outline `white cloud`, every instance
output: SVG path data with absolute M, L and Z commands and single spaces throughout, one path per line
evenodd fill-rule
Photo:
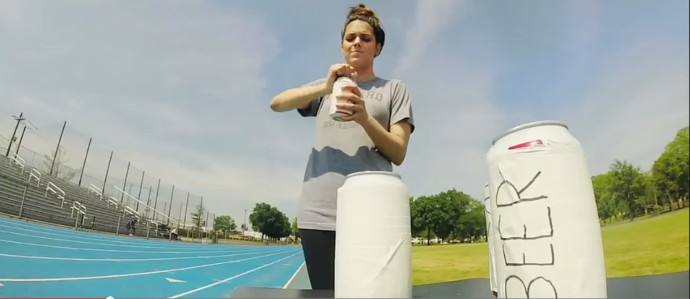
M 432 194 L 453 188 L 466 192 L 474 196 L 479 196 L 486 178 L 484 156 L 498 125 L 502 120 L 501 108 L 495 105 L 491 95 L 493 80 L 491 72 L 487 70 L 481 72 L 466 61 L 456 60 L 448 60 L 450 53 L 440 53 L 436 51 L 425 60 L 425 66 L 415 66 L 415 73 L 405 78 L 409 81 L 412 94 L 415 119 L 417 127 L 412 136 L 407 159 L 400 172 L 408 178 L 408 183 L 415 195 Z
M 578 16 L 565 21 L 563 29 L 568 35 L 563 46 L 568 57 L 573 58 L 569 72 L 586 81 L 574 83 L 584 88 L 575 95 L 563 94 L 555 99 L 563 109 L 547 118 L 565 121 L 583 143 L 593 174 L 605 171 L 614 158 L 627 159 L 647 170 L 680 127 L 688 124 L 688 73 L 687 48 L 675 46 L 675 41 L 662 38 L 641 37 L 637 43 L 621 40 L 618 45 L 623 51 L 613 54 L 608 64 L 592 66 L 593 60 L 602 58 L 593 56 L 602 43 L 600 32 L 608 28 L 602 27 L 600 5 L 579 6 L 574 10 Z M 527 105 L 524 109 L 507 111 L 492 95 L 500 87 L 495 74 L 510 66 L 483 61 L 486 57 L 440 42 L 439 33 L 452 17 L 455 25 L 464 21 L 453 13 L 445 11 L 442 15 L 419 17 L 408 31 L 397 69 L 399 76 L 410 84 L 418 127 L 412 137 L 407 162 L 398 169 L 415 195 L 432 194 L 454 187 L 478 198 L 483 196 L 483 185 L 486 179 L 485 155 L 494 136 L 518 124 L 537 120 L 534 115 L 543 115 L 545 110 Z M 483 42 L 489 46 L 495 44 L 502 35 L 485 35 Z M 475 7 L 467 6 L 462 9 L 469 16 Z M 593 71 L 599 75 L 586 77 L 585 73 Z M 569 86 L 569 82 L 561 82 L 563 88 Z M 426 8 L 426 12 L 442 10 Z M 430 1 L 425 5 L 434 5 L 436 1 Z
M 94 138 L 90 160 L 93 176 L 103 176 L 110 149 L 114 149 L 119 163 L 117 172 L 124 176 L 125 161 L 132 161 L 133 166 L 159 176 L 180 189 L 195 190 L 219 208 L 227 211 L 229 194 L 246 195 L 247 200 L 275 200 L 276 196 L 255 192 L 257 185 L 246 180 L 260 182 L 276 165 L 247 164 L 219 161 L 225 148 L 226 157 L 243 141 L 239 136 L 255 118 L 257 109 L 269 109 L 262 91 L 265 87 L 264 66 L 279 51 L 277 41 L 262 16 L 223 3 L 172 1 L 163 6 L 153 2 L 120 3 L 116 2 L 91 3 L 39 1 L 3 1 L 1 12 L 0 79 L 3 83 L 3 117 L 23 111 L 40 129 L 39 133 L 28 135 L 23 145 L 45 154 L 53 150 L 63 121 L 68 123 L 63 144 L 73 156 L 69 161 L 80 167 L 88 137 Z M 11 122 L 4 120 L 1 135 L 11 135 Z M 243 211 L 233 211 L 235 217 L 242 217 Z M 216 175 L 212 180 L 203 174 Z M 259 128 L 254 133 L 260 135 L 263 129 Z M 143 158 L 155 155 L 155 160 Z
M 245 208 L 251 210 L 256 202 L 265 201 L 276 206 L 282 211 L 289 215 L 296 215 L 297 204 L 295 195 L 299 194 L 301 186 L 303 169 L 281 164 L 273 163 L 261 158 L 241 157 L 226 159 L 219 159 L 215 157 L 197 157 L 197 165 L 180 165 L 177 161 L 158 157 L 153 155 L 139 155 L 131 157 L 140 166 L 145 169 L 153 168 L 167 171 L 163 173 L 151 173 L 152 176 L 174 177 L 180 182 L 184 182 L 183 186 L 176 186 L 197 195 L 203 195 L 206 203 L 212 212 L 223 213 L 232 212 L 233 219 L 241 219 Z
M 273 29 L 290 32 L 289 28 L 268 28 L 267 21 L 283 24 L 282 16 L 259 16 L 249 11 L 203 2 L 173 2 L 163 9 L 154 3 L 91 3 L 4 1 L 0 14 L 0 79 L 3 83 L 3 102 L 0 108 L 0 135 L 8 137 L 14 125 L 7 115 L 23 112 L 41 129 L 40 134 L 29 134 L 24 144 L 47 154 L 54 149 L 63 120 L 69 121 L 63 145 L 69 149 L 71 165 L 80 166 L 88 137 L 95 137 L 87 167 L 88 175 L 102 180 L 111 148 L 116 155 L 111 175 L 123 177 L 128 160 L 133 163 L 129 181 L 139 181 L 142 169 L 147 171 L 146 187 L 162 178 L 164 186 L 159 207 L 169 200 L 171 184 L 176 184 L 175 204 L 184 200 L 187 191 L 192 192 L 191 208 L 203 194 L 205 204 L 218 213 L 229 213 L 239 222 L 256 202 L 267 201 L 294 217 L 309 149 L 314 140 L 313 119 L 302 119 L 294 112 L 278 114 L 267 108 L 270 98 L 282 82 L 312 77 L 314 65 L 340 56 L 324 47 L 296 42 L 292 35 L 281 36 L 290 47 L 289 59 L 274 60 L 280 49 Z M 687 47 L 673 48 L 673 42 L 662 38 L 631 44 L 616 39 L 614 45 L 626 49 L 609 60 L 611 48 L 601 49 L 609 30 L 623 30 L 604 27 L 607 10 L 594 3 L 562 9 L 576 14 L 562 22 L 555 16 L 534 16 L 528 6 L 515 13 L 480 4 L 445 1 L 417 1 L 411 22 L 397 9 L 389 8 L 387 49 L 378 64 L 393 70 L 392 77 L 404 80 L 411 90 L 416 126 L 405 163 L 397 169 L 415 196 L 437 193 L 454 187 L 481 199 L 486 175 L 485 155 L 495 134 L 549 111 L 545 108 L 515 102 L 502 86 L 523 82 L 535 90 L 542 88 L 534 74 L 541 69 L 566 78 L 549 87 L 557 95 L 569 87 L 572 73 L 579 95 L 557 97 L 555 106 L 567 105 L 555 118 L 565 121 L 584 145 L 594 172 L 603 172 L 614 158 L 628 159 L 647 169 L 679 127 L 688 123 L 688 72 Z M 539 64 L 528 77 L 514 70 L 530 67 L 547 55 L 558 55 L 563 48 L 569 60 L 567 73 Z M 327 24 L 335 12 L 302 22 Z M 563 26 L 540 32 L 543 21 Z M 308 32 L 316 36 L 326 36 L 325 25 Z M 609 65 L 593 65 L 596 59 L 608 60 Z M 449 35 L 450 28 L 459 29 L 460 34 Z M 400 43 L 396 33 L 405 30 Z M 276 63 L 267 74 L 267 63 Z M 588 79 L 588 73 L 600 74 Z
M 392 73 L 396 74 L 405 73 L 418 64 L 423 57 L 426 50 L 430 43 L 434 41 L 439 33 L 448 22 L 451 21 L 451 16 L 455 13 L 454 8 L 458 3 L 451 0 L 438 0 L 434 1 L 416 1 L 415 19 L 405 36 L 405 42 L 403 48 L 404 49 L 399 59 L 397 66 Z
M 394 74 L 408 83 L 412 97 L 415 120 L 417 127 L 412 135 L 406 162 L 398 169 L 413 195 L 433 194 L 453 188 L 466 192 L 478 198 L 482 193 L 485 179 L 484 168 L 484 155 L 489 146 L 497 122 L 501 121 L 501 109 L 492 102 L 493 73 L 491 69 L 482 69 L 472 62 L 469 57 L 458 54 L 461 50 L 454 48 L 441 48 L 439 36 L 451 20 L 458 20 L 461 16 L 455 8 L 456 2 L 444 1 L 418 1 L 416 18 L 405 35 L 404 47 L 401 54 Z
M 606 172 L 615 159 L 625 159 L 645 170 L 649 170 L 654 162 L 663 151 L 666 144 L 672 140 L 679 129 L 688 125 L 689 116 L 688 111 L 688 55 L 687 48 L 673 46 L 675 42 L 661 39 L 639 40 L 626 47 L 606 65 L 600 75 L 593 77 L 583 98 L 570 98 L 568 106 L 562 114 L 562 118 L 567 121 L 576 137 L 580 139 L 588 156 L 591 170 L 594 174 Z

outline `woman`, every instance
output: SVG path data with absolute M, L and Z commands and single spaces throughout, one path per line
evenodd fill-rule
M 298 214 L 300 232 L 308 273 L 313 289 L 334 289 L 335 226 L 337 189 L 343 184 L 348 174 L 361 171 L 392 171 L 392 164 L 399 165 L 404 161 L 410 136 L 414 129 L 414 124 L 410 99 L 405 82 L 384 79 L 375 75 L 373 66 L 374 58 L 380 54 L 384 44 L 385 36 L 380 20 L 375 12 L 364 4 L 351 7 L 341 35 L 342 41 L 341 45 L 346 63 L 334 64 L 328 71 L 326 77 L 301 87 L 289 89 L 275 96 L 271 103 L 272 110 L 280 112 L 296 110 L 304 117 L 316 117 L 317 134 L 316 143 L 311 152 L 305 173 Z M 358 88 L 351 88 L 337 98 L 345 103 L 339 104 L 337 108 L 352 111 L 351 115 L 338 122 L 330 118 L 328 109 L 330 101 L 338 100 L 332 97 L 333 83 L 339 76 L 348 76 L 355 80 Z

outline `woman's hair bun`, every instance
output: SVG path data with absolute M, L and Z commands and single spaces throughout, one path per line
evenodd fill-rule
M 373 29 L 376 40 L 383 47 L 385 40 L 385 33 L 382 27 L 381 21 L 379 17 L 376 12 L 365 4 L 361 3 L 355 6 L 350 7 L 344 27 L 341 36 L 344 36 L 345 29 L 350 22 L 357 20 L 363 21 L 369 24 Z
M 350 7 L 350 10 L 348 14 L 348 19 L 353 19 L 353 16 L 354 17 L 374 18 L 376 21 L 380 22 L 380 20 L 378 16 L 375 11 L 366 5 L 366 4 L 361 3 L 356 6 Z

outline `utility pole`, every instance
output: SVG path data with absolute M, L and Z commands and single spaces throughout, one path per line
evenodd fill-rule
M 65 127 L 66 125 L 66 121 L 64 121 L 60 136 L 57 144 L 50 170 L 49 175 L 53 175 L 53 170 L 60 146 L 61 141 L 63 136 Z M 59 164 L 58 167 L 59 169 Z
M 173 204 L 173 198 L 175 189 L 175 185 L 173 185 L 171 195 L 170 202 L 169 206 L 168 211 L 167 225 L 170 225 L 170 214 Z M 179 219 L 178 220 L 179 222 Z
M 136 211 L 138 212 L 139 204 L 139 200 L 141 200 L 141 194 L 143 186 L 143 182 L 145 174 L 145 171 L 142 171 L 142 174 L 140 184 L 139 193 L 137 197 L 136 207 Z
M 27 119 L 25 119 L 21 136 L 19 140 L 17 148 L 15 152 L 15 156 L 18 155 L 20 150 L 21 146 L 27 127 L 32 130 L 37 131 L 38 129 Z
M 90 138 L 88 144 L 86 151 L 86 152 L 82 167 L 78 184 L 79 187 L 81 187 L 82 180 L 86 162 L 87 162 L 87 158 L 89 153 L 90 147 L 92 140 L 92 138 Z
M 186 219 L 188 206 L 190 194 L 190 193 L 188 190 L 187 197 L 185 207 L 184 217 L 183 224 L 183 228 L 187 229 L 186 228 Z
M 244 231 L 248 230 L 247 223 L 247 209 L 243 210 L 245 211 L 244 222 L 244 227 L 243 231 Z
M 27 127 L 25 126 L 24 125 L 21 136 L 18 143 L 15 153 L 15 156 L 18 155 L 19 149 L 20 151 L 21 144 L 23 140 L 24 135 Z
M 13 115 L 13 116 L 17 121 L 14 131 L 11 138 L 10 139 L 9 144 L 7 148 L 6 156 L 9 157 L 9 153 L 13 142 L 16 135 L 17 130 L 19 125 L 21 121 L 25 120 L 26 118 L 23 117 L 23 112 L 21 112 L 19 116 L 19 117 Z
M 15 152 L 15 156 L 17 156 L 19 153 L 21 146 L 27 127 L 32 130 L 39 130 L 27 119 L 26 118 L 23 127 L 22 133 L 20 138 Z
M 101 191 L 102 195 L 105 196 L 106 190 L 106 184 L 109 173 L 109 171 L 111 164 L 113 155 L 113 151 L 111 151 L 109 160 L 105 175 L 102 188 Z

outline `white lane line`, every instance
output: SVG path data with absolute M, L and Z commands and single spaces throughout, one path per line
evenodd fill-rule
M 166 240 L 164 241 L 152 240 L 141 240 L 131 241 L 113 240 L 117 236 L 101 236 L 95 235 L 87 237 L 83 236 L 83 234 L 89 232 L 81 232 L 82 235 L 60 233 L 42 231 L 38 230 L 24 228 L 4 225 L 0 224 L 0 227 L 4 227 L 13 230 L 19 230 L 46 235 L 50 235 L 74 239 L 79 239 L 91 241 L 90 243 L 96 241 L 104 245 L 113 243 L 124 244 L 137 244 L 148 243 L 161 244 L 161 245 L 170 243 Z M 196 249 L 204 245 L 196 244 L 189 244 L 185 246 L 180 246 L 168 245 L 157 247 L 155 248 L 178 249 Z M 227 246 L 240 247 L 237 245 L 229 245 Z M 210 251 L 219 250 L 221 249 L 209 249 Z M 26 236 L 26 234 L 21 234 L 22 236 Z M 9 232 L 7 231 L 0 231 L 1 232 Z M 40 229 L 43 230 L 50 230 L 46 229 Z
M 33 243 L 25 242 L 14 241 L 12 240 L 0 239 L 0 242 L 12 243 L 16 244 L 34 246 L 52 248 L 72 250 L 87 251 L 113 252 L 132 253 L 140 253 L 157 254 L 166 253 L 177 254 L 200 253 L 209 253 L 209 250 L 195 251 L 158 251 L 150 250 L 152 251 L 132 250 L 115 250 L 107 249 L 87 248 L 83 248 L 62 246 L 50 245 Z M 230 250 L 224 252 L 235 252 Z
M 165 278 L 168 282 L 175 283 L 186 283 L 186 281 L 176 279 L 172 278 L 165 277 Z
M 287 259 L 297 255 L 302 252 L 298 252 L 296 253 L 284 258 L 282 258 L 271 263 L 262 265 L 258 267 L 244 272 L 222 280 L 200 287 L 183 293 L 177 294 L 167 298 L 177 298 L 191 294 L 220 284 L 224 283 L 236 278 L 243 276 L 261 269 L 272 265 Z
M 91 244 L 96 241 L 102 244 L 112 244 L 116 243 L 121 244 L 140 244 L 143 242 L 138 242 L 115 240 L 111 237 L 112 238 L 95 238 L 96 236 L 91 237 L 87 237 L 75 235 L 62 234 L 58 233 L 50 232 L 39 231 L 31 229 L 22 228 L 18 227 L 8 226 L 0 224 L 0 227 L 4 227 L 13 230 L 18 230 L 30 232 L 33 234 L 37 234 L 50 235 L 74 239 L 89 240 Z M 200 246 L 195 246 L 173 246 L 157 247 L 160 248 L 166 248 L 170 249 L 174 248 L 187 249 L 195 249 Z M 154 241 L 150 240 L 146 240 L 147 242 L 154 243 Z M 159 241 L 155 241 L 155 243 L 162 243 Z M 20 235 L 26 236 L 26 234 L 22 234 Z M 3 232 L 10 232 L 8 231 L 0 231 Z
M 29 259 L 52 260 L 77 261 L 102 262 L 134 262 L 157 261 L 173 260 L 196 259 L 208 259 L 213 258 L 237 256 L 261 253 L 269 252 L 272 250 L 263 250 L 261 251 L 244 252 L 240 253 L 221 255 L 194 256 L 182 257 L 149 258 L 81 258 L 59 257 L 32 256 L 30 255 L 17 255 L 0 253 L 0 257 L 22 258 Z
M 285 289 L 291 284 L 296 277 L 297 275 L 300 271 L 305 265 L 306 261 L 305 263 L 304 261 L 287 282 L 282 288 Z
M 148 246 L 134 245 L 112 244 L 100 244 L 93 241 L 84 241 L 72 240 L 56 238 L 40 236 L 32 235 L 26 235 L 26 234 L 4 231 L 3 233 L 18 235 L 24 237 L 34 238 L 72 243 L 98 245 L 110 247 L 121 247 L 134 248 L 157 249 L 171 249 L 165 246 Z M 194 250 L 199 248 L 174 248 L 177 250 Z M 211 250 L 206 251 L 219 251 L 217 250 L 209 249 Z
M 72 227 L 72 229 L 67 229 L 62 227 L 48 226 L 43 224 L 35 223 L 30 224 L 18 222 L 4 222 L 0 221 L 0 223 L 4 223 L 13 229 L 20 228 L 25 230 L 29 229 L 34 232 L 49 233 L 56 234 L 71 237 L 81 235 L 79 232 L 75 232 Z M 93 239 L 111 240 L 110 236 L 97 234 L 93 234 Z
M 104 279 L 128 277 L 137 276 L 141 276 L 164 273 L 176 272 L 209 267 L 233 263 L 238 263 L 250 260 L 262 258 L 279 254 L 283 254 L 286 252 L 280 252 L 278 253 L 270 254 L 261 256 L 248 258 L 237 260 L 233 260 L 208 264 L 199 265 L 180 268 L 143 272 L 97 276 L 75 277 L 45 278 L 0 278 L 0 282 L 43 282 L 66 281 L 74 281 L 89 280 Z

